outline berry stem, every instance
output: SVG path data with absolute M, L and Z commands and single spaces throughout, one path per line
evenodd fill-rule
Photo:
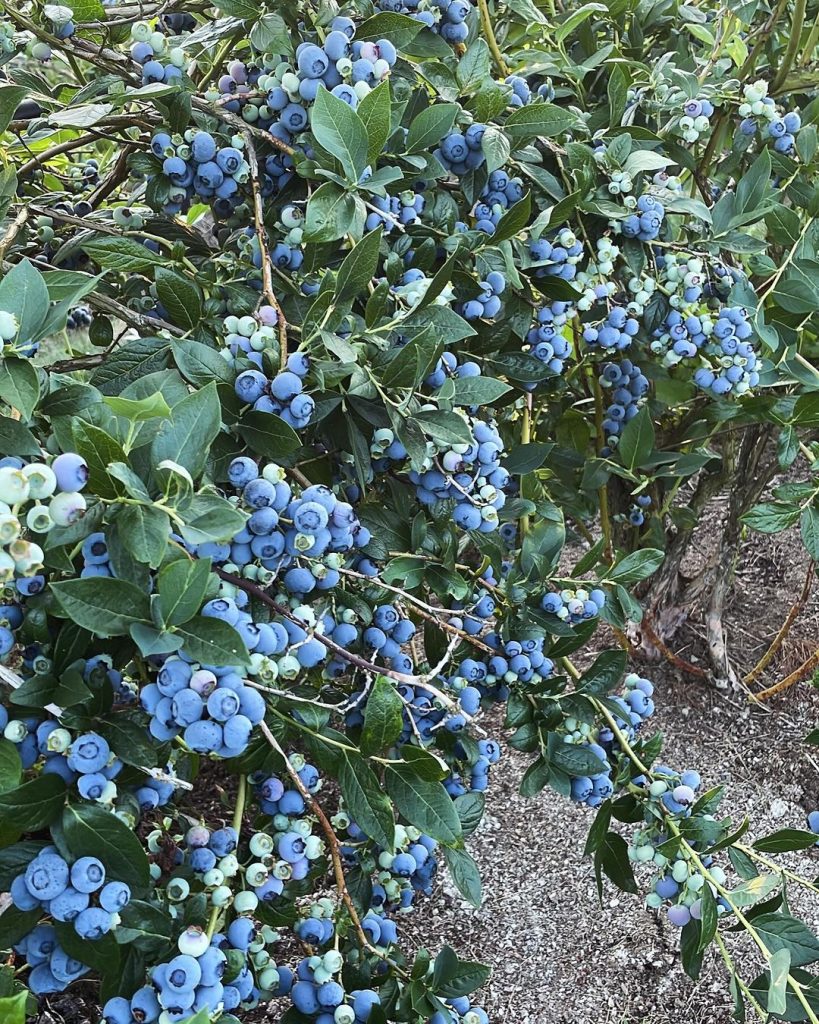
M 795 0 L 791 23 L 789 27 L 789 40 L 785 55 L 773 83 L 772 90 L 775 94 L 787 77 L 793 65 L 801 43 L 801 36 L 806 12 L 807 0 Z
M 482 30 L 499 73 L 502 77 L 506 78 L 510 72 L 498 44 L 493 28 L 487 0 L 478 0 L 478 5 Z

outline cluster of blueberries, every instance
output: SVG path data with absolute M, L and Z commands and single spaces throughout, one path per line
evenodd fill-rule
M 771 140 L 776 151 L 785 154 L 793 153 L 795 145 L 795 137 L 801 127 L 801 117 L 798 110 L 790 111 L 780 116 L 777 110 L 775 100 L 768 95 L 768 83 L 760 80 L 744 87 L 744 101 L 739 108 L 739 114 L 743 119 L 740 124 L 740 132 L 746 136 L 753 136 L 760 130 L 764 139 Z
M 66 323 L 66 328 L 70 331 L 76 331 L 86 329 L 90 326 L 93 321 L 93 314 L 89 306 L 85 305 L 81 305 L 74 308 L 69 312 Z
M 294 428 L 301 429 L 308 425 L 315 410 L 315 403 L 312 397 L 304 392 L 304 380 L 309 370 L 310 360 L 304 353 L 294 352 L 288 356 L 286 369 L 279 372 L 270 379 L 262 369 L 249 369 L 240 373 L 235 382 L 235 392 L 243 403 L 251 404 L 254 410 L 278 415 Z
M 128 885 L 119 881 L 108 881 L 104 864 L 94 856 L 83 856 L 70 864 L 52 847 L 45 847 L 30 861 L 25 871 L 14 878 L 10 888 L 10 893 L 15 906 L 22 911 L 41 909 L 56 921 L 73 923 L 75 931 L 81 938 L 95 940 L 108 933 L 118 919 L 117 914 L 130 902 L 131 894 Z
M 710 119 L 714 113 L 714 107 L 710 100 L 703 98 L 698 99 L 694 98 L 686 101 L 683 106 L 681 116 L 677 126 L 677 130 L 685 142 L 694 144 L 710 127 Z
M 601 771 L 590 775 L 572 777 L 570 794 L 573 801 L 593 808 L 598 806 L 614 792 L 614 773 L 621 752 L 614 733 L 608 726 L 596 726 L 574 718 L 567 718 L 563 726 L 563 739 L 566 744 L 581 746 L 598 758 L 602 766 Z M 619 729 L 630 739 L 634 738 L 646 719 L 654 713 L 653 684 L 648 680 L 631 673 L 624 678 L 624 695 L 613 698 L 613 702 L 621 709 L 615 720 Z
M 177 939 L 178 953 L 169 962 L 159 964 L 152 969 L 149 984 L 140 988 L 130 1000 L 117 996 L 107 1001 L 103 1007 L 103 1017 L 107 1024 L 144 1024 L 149 1021 L 162 1020 L 172 1024 L 183 1021 L 202 1010 L 214 1012 L 221 1007 L 228 1013 L 258 995 L 253 972 L 246 963 L 228 983 L 225 979 L 229 961 L 225 950 L 233 949 L 227 936 L 217 933 L 211 938 L 200 928 L 191 925 Z
M 618 352 L 629 348 L 640 329 L 640 323 L 638 319 L 630 314 L 625 307 L 616 305 L 609 309 L 604 320 L 597 325 L 589 324 L 583 329 L 583 339 L 590 348 L 603 350 L 609 352 Z
M 525 193 L 523 182 L 519 177 L 512 177 L 502 168 L 491 172 L 477 202 L 472 211 L 475 229 L 492 236 L 500 220 L 509 207 L 521 200 Z M 466 230 L 466 224 L 460 224 L 455 226 Z
M 513 74 L 506 77 L 505 84 L 511 87 L 511 92 L 508 105 L 514 108 L 521 107 L 537 99 L 542 99 L 548 103 L 555 98 L 555 92 L 552 80 L 548 78 L 533 90 L 527 79 L 517 75 Z
M 224 758 L 238 756 L 246 749 L 252 730 L 264 717 L 265 703 L 261 693 L 249 686 L 237 668 L 199 668 L 181 655 L 167 657 L 159 670 L 155 682 L 141 688 L 140 698 L 143 709 L 151 716 L 149 728 L 152 736 L 161 743 L 181 735 L 190 750 L 203 754 L 213 753 Z M 222 618 L 226 602 L 218 599 L 203 608 L 203 614 Z
M 303 595 L 317 590 L 331 590 L 340 580 L 338 569 L 343 563 L 342 555 L 369 544 L 370 533 L 359 521 L 353 507 L 340 499 L 325 485 L 313 485 L 303 489 L 300 495 L 294 495 L 280 466 L 268 462 L 260 473 L 258 463 L 247 457 L 239 457 L 230 464 L 228 474 L 230 482 L 240 493 L 240 503 L 250 514 L 246 524 L 229 545 L 210 545 L 196 550 L 221 562 L 228 560 L 240 569 L 257 560 L 263 568 L 274 574 L 284 571 L 281 581 L 289 594 Z M 310 565 L 299 564 L 299 559 L 310 559 Z
M 167 83 L 181 80 L 187 61 L 184 50 L 180 47 L 169 46 L 166 36 L 161 30 L 153 30 L 148 22 L 139 22 L 131 26 L 131 57 L 142 69 L 143 84 L 158 83 Z
M 537 310 L 535 321 L 526 336 L 524 348 L 556 374 L 563 373 L 565 362 L 571 352 L 571 342 L 563 335 L 563 330 L 574 314 L 574 308 L 571 303 L 555 300 Z M 528 390 L 534 390 L 536 383 L 524 385 Z
M 452 130 L 442 140 L 439 147 L 435 149 L 434 154 L 446 171 L 457 176 L 464 176 L 468 171 L 478 169 L 485 161 L 482 143 L 486 126 L 481 123 L 473 123 L 463 132 L 457 129 Z
M 713 885 L 725 885 L 726 877 L 722 868 L 714 864 L 712 855 L 701 854 L 701 865 L 690 862 L 682 852 L 670 857 L 661 852 L 661 847 L 668 838 L 668 833 L 664 825 L 664 818 L 670 816 L 680 820 L 690 816 L 701 784 L 700 774 L 693 770 L 679 772 L 665 765 L 656 765 L 652 768 L 651 779 L 644 777 L 632 781 L 644 787 L 650 803 L 659 803 L 662 807 L 662 814 L 647 809 L 646 821 L 651 824 L 635 834 L 628 848 L 629 859 L 638 864 L 652 864 L 658 872 L 651 891 L 646 898 L 646 904 L 657 911 L 667 903 L 667 919 L 672 926 L 682 928 L 692 920 L 700 920 L 702 915 L 702 892 L 706 885 L 711 887 L 718 915 L 732 910 L 730 904 L 716 892 Z M 706 880 L 701 868 L 706 868 L 711 880 Z
M 637 495 L 635 500 L 630 507 L 627 518 L 630 524 L 636 527 L 640 527 L 645 523 L 646 515 L 646 510 L 650 508 L 652 501 L 651 497 L 645 494 Z
M 214 136 L 203 130 L 188 129 L 183 136 L 172 136 L 165 132 L 158 132 L 152 137 L 150 145 L 153 155 L 162 160 L 162 173 L 171 183 L 164 209 L 166 213 L 182 213 L 194 197 L 212 201 L 215 215 L 227 217 L 241 200 L 240 186 L 248 180 L 250 169 L 241 148 L 241 139 L 234 139 L 232 145 L 220 146 Z
M 636 212 L 630 214 L 621 221 L 615 221 L 613 226 L 621 231 L 626 238 L 634 238 L 644 242 L 652 241 L 658 238 L 665 218 L 665 209 L 660 199 L 649 194 L 643 194 L 636 199 Z
M 529 242 L 529 255 L 532 262 L 533 273 L 536 278 L 554 276 L 566 281 L 573 281 L 577 274 L 577 265 L 581 262 L 584 252 L 583 244 L 568 227 L 557 232 L 550 238 L 543 237 Z
M 460 695 L 467 694 L 461 701 L 461 708 L 469 714 L 476 712 L 481 698 L 500 703 L 508 699 L 511 685 L 519 683 L 535 686 L 551 676 L 554 671 L 554 662 L 544 654 L 544 636 L 504 640 L 497 632 L 491 632 L 482 637 L 483 641 L 496 652 L 481 659 L 470 657 L 461 662 L 447 681 L 447 686 Z M 477 691 L 478 699 L 472 691 Z
M 438 451 L 429 468 L 419 472 L 413 469 L 408 472 L 407 477 L 415 487 L 418 500 L 424 505 L 431 506 L 441 501 L 452 500 L 456 502 L 452 518 L 460 528 L 485 533 L 496 531 L 499 522 L 498 511 L 504 506 L 506 499 L 505 489 L 510 479 L 508 472 L 500 466 L 500 462 L 505 450 L 502 439 L 494 423 L 472 418 L 470 424 L 473 440 L 471 444 L 459 443 Z
M 36 996 L 63 991 L 73 982 L 87 973 L 91 968 L 72 957 L 60 946 L 56 931 L 53 925 L 47 923 L 38 925 L 14 945 L 15 951 L 25 959 L 25 963 L 31 968 L 26 983 L 31 992 Z
M 346 831 L 346 836 L 339 847 L 343 861 L 348 868 L 358 867 L 375 875 L 371 900 L 371 909 L 377 916 L 410 910 L 417 894 L 430 895 L 438 868 L 436 853 L 438 845 L 436 840 L 411 826 L 396 825 L 395 851 L 380 850 L 373 856 L 370 843 L 362 830 L 343 810 L 333 818 L 334 829 Z
M 13 584 L 18 593 L 24 597 L 39 593 L 45 585 L 45 578 L 37 572 L 43 567 L 44 553 L 40 545 L 26 539 L 24 533 L 46 534 L 55 527 L 67 526 L 77 521 L 86 511 L 86 502 L 81 492 L 88 481 L 88 466 L 80 456 L 71 452 L 58 455 L 50 465 L 39 462 L 25 463 L 23 459 L 13 456 L 0 458 L 0 583 Z M 8 642 L 8 637 L 3 634 L 0 647 Z
M 468 37 L 468 28 L 466 20 L 473 6 L 470 0 L 377 0 L 376 6 L 380 11 L 404 14 L 410 16 L 441 36 L 445 41 L 451 44 L 464 43 Z
M 742 395 L 757 385 L 759 380 L 758 361 L 752 341 L 754 330 L 744 307 L 723 307 L 715 319 L 711 315 L 691 313 L 685 317 L 679 310 L 672 310 L 659 330 L 651 346 L 653 352 L 663 354 L 663 363 L 668 366 L 676 365 L 684 360 L 704 356 L 708 364 L 695 370 L 693 378 L 696 385 L 718 397 L 733 393 Z
M 397 196 L 384 196 L 372 195 L 370 199 L 371 205 L 376 208 L 367 215 L 365 225 L 366 231 L 371 231 L 382 225 L 386 233 L 392 231 L 397 224 L 407 226 L 417 222 L 425 207 L 425 198 L 422 192 L 404 190 Z
M 500 760 L 501 753 L 499 745 L 491 740 L 480 739 L 478 743 L 478 756 L 468 763 L 468 775 L 459 773 L 453 769 L 444 781 L 444 785 L 450 795 L 454 799 L 469 792 L 484 792 L 488 789 L 490 767 Z M 463 750 L 457 743 L 454 752 L 459 759 L 465 759 Z
M 304 1019 L 320 1024 L 355 1024 L 368 1021 L 373 1007 L 380 1005 L 381 999 L 376 989 L 355 989 L 348 994 L 341 983 L 334 979 L 334 974 L 324 964 L 325 957 L 315 955 L 302 960 L 297 967 L 296 976 L 289 993 L 293 1005 Z
M 485 279 L 478 282 L 480 291 L 475 297 L 468 300 L 459 305 L 458 310 L 466 320 L 484 319 L 489 320 L 493 319 L 500 313 L 502 306 L 502 301 L 500 297 L 506 286 L 505 276 L 500 271 L 490 271 Z
M 605 592 L 599 589 L 587 590 L 583 588 L 568 588 L 560 591 L 547 592 L 541 599 L 541 607 L 545 612 L 555 615 L 561 620 L 574 625 L 582 621 L 596 617 L 605 605 Z
M 619 363 L 611 362 L 604 364 L 599 380 L 602 387 L 611 392 L 611 400 L 605 410 L 603 428 L 606 438 L 606 444 L 603 454 L 607 454 L 616 447 L 618 438 L 625 424 L 636 415 L 649 389 L 649 382 L 638 366 L 634 365 L 631 360 L 623 359 Z

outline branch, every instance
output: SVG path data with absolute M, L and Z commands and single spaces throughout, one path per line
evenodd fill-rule
M 363 929 L 360 918 L 349 892 L 345 877 L 338 838 L 327 816 L 314 796 L 307 788 L 291 764 L 287 755 L 271 731 L 265 720 L 261 720 L 260 729 L 269 744 L 283 759 L 286 771 L 302 797 L 317 817 L 328 844 L 338 893 L 342 900 L 357 934 L 360 945 L 370 953 L 390 964 L 396 972 L 406 979 L 408 975 L 396 962 L 373 946 Z
M 258 161 L 252 136 L 246 131 L 244 134 L 250 171 L 250 181 L 253 198 L 254 218 L 255 228 L 259 246 L 261 263 L 263 294 L 268 304 L 276 309 L 280 350 L 280 367 L 284 369 L 287 359 L 287 323 L 279 301 L 273 289 L 273 285 L 270 258 L 267 250 Z
M 799 596 L 789 610 L 783 623 L 770 646 L 757 663 L 744 677 L 742 681 L 746 685 L 751 683 L 762 673 L 787 637 L 794 622 L 803 609 L 809 595 L 812 585 L 814 568 L 812 559 L 809 564 L 802 590 Z

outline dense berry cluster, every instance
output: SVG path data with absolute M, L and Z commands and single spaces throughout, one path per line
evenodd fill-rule
M 599 348 L 609 352 L 618 352 L 629 348 L 634 338 L 640 330 L 640 322 L 622 306 L 613 306 L 609 310 L 604 320 L 598 324 L 590 324 L 585 327 L 583 333 L 583 339 L 590 348 Z
M 498 316 L 501 311 L 502 305 L 501 296 L 506 286 L 506 281 L 502 273 L 498 271 L 490 271 L 485 280 L 479 282 L 480 292 L 474 297 L 464 302 L 459 308 L 463 316 L 467 320 L 485 319 L 490 320 Z
M 753 330 L 744 307 L 723 307 L 715 318 L 708 314 L 692 314 L 685 316 L 675 309 L 670 312 L 651 345 L 652 352 L 663 355 L 664 365 L 670 366 L 702 356 L 707 364 L 695 370 L 693 378 L 697 386 L 720 398 L 732 392 L 740 395 L 755 387 L 759 380 L 758 362 L 752 342 Z
M 530 242 L 529 254 L 535 278 L 554 276 L 566 281 L 573 281 L 577 273 L 577 266 L 582 260 L 584 253 L 583 244 L 569 228 L 564 228 L 550 238 L 543 237 Z
M 465 175 L 468 171 L 478 169 L 485 161 L 485 156 L 482 145 L 486 125 L 479 123 L 473 123 L 464 131 L 454 130 L 445 136 L 441 142 L 440 147 L 435 150 L 434 154 L 448 173 L 458 176 Z
M 774 149 L 778 152 L 788 154 L 793 152 L 795 144 L 795 137 L 802 125 L 801 116 L 798 110 L 791 111 L 781 114 L 777 111 L 776 102 L 768 93 L 768 82 L 758 81 L 744 87 L 744 101 L 739 107 L 739 113 L 743 118 L 740 127 L 741 135 L 752 136 L 759 131 L 764 139 L 772 141 Z
M 714 113 L 714 107 L 710 100 L 704 98 L 696 99 L 688 99 L 683 105 L 683 112 L 678 124 L 678 131 L 686 143 L 695 143 L 710 129 L 710 119 Z
M 602 388 L 610 392 L 611 399 L 604 412 L 603 428 L 607 448 L 614 448 L 625 424 L 636 415 L 649 389 L 649 382 L 639 367 L 634 365 L 630 360 L 624 359 L 618 363 L 611 362 L 604 365 L 599 380 Z
M 475 228 L 487 234 L 492 235 L 504 213 L 524 196 L 525 190 L 523 182 L 519 177 L 511 177 L 504 169 L 498 169 L 491 172 L 472 213 L 475 223 Z
M 597 616 L 605 604 L 605 592 L 597 588 L 590 590 L 583 588 L 567 588 L 560 591 L 547 592 L 542 598 L 540 603 L 543 610 L 569 623 L 574 624 Z
M 619 229 L 626 238 L 636 238 L 640 241 L 647 242 L 658 238 L 665 218 L 665 209 L 660 199 L 649 194 L 642 194 L 636 201 L 636 212 L 628 215 L 621 222 L 615 222 L 615 227 Z
M 468 27 L 465 21 L 474 7 L 469 0 L 377 0 L 376 6 L 380 11 L 406 14 L 421 22 L 425 26 L 438 33 L 449 43 L 454 44 L 464 43 L 468 37 Z
M 573 315 L 573 307 L 569 302 L 554 301 L 541 307 L 537 312 L 536 318 L 525 339 L 527 350 L 556 374 L 562 374 L 566 360 L 571 353 L 571 343 L 565 335 L 564 330 Z M 534 389 L 534 385 L 528 385 L 528 389 Z
M 180 47 L 169 46 L 166 35 L 161 31 L 152 29 L 149 23 L 140 22 L 133 25 L 131 29 L 131 57 L 142 68 L 142 79 L 144 84 L 173 82 L 181 79 L 187 64 L 187 60 L 184 50 Z

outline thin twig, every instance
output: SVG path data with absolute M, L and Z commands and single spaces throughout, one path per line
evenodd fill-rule
M 814 566 L 810 561 L 802 590 L 796 601 L 789 610 L 783 623 L 770 646 L 751 671 L 746 674 L 742 680 L 745 685 L 750 684 L 762 673 L 787 637 L 794 622 L 803 609 L 809 595 L 813 580 Z

